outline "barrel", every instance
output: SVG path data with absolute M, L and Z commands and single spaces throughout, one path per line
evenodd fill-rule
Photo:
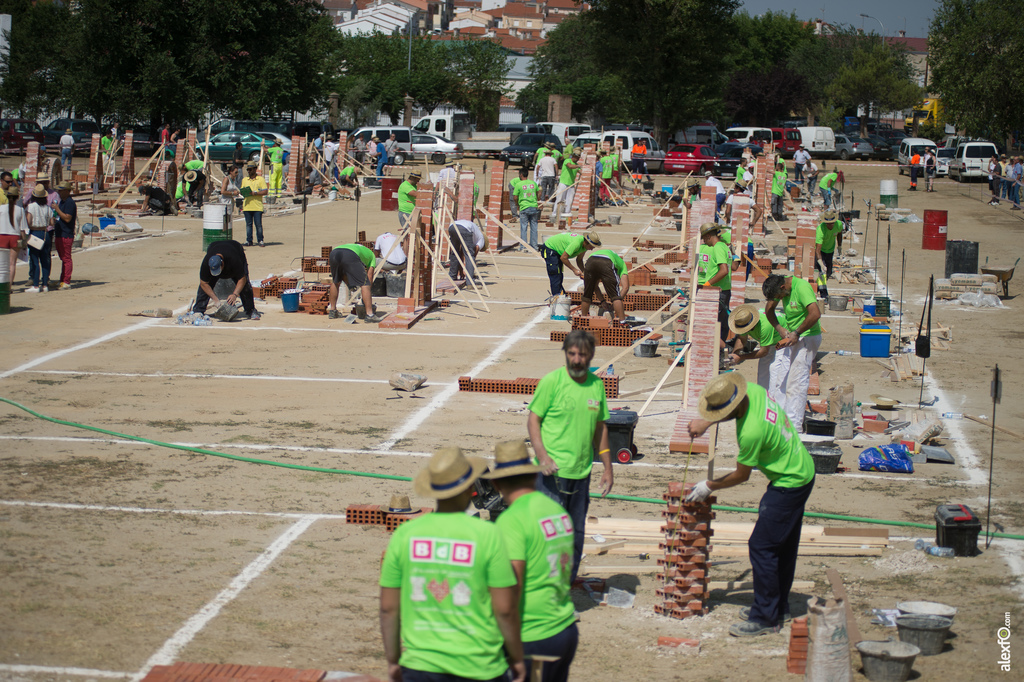
M 948 240 L 945 247 L 945 278 L 947 279 L 955 273 L 977 274 L 979 261 L 979 243 L 965 240 Z
M 880 189 L 879 202 L 889 208 L 898 208 L 898 180 L 880 180 Z
M 0 314 L 8 314 L 10 311 L 10 294 L 11 288 L 10 261 L 10 255 L 8 249 L 0 249 Z
M 924 216 L 922 243 L 921 248 L 925 250 L 945 250 L 946 248 L 948 218 L 946 210 L 935 210 L 925 209 Z
M 206 203 L 203 207 L 203 230 L 202 247 L 204 254 L 213 242 L 232 239 L 232 227 L 227 210 L 229 205 L 218 203 Z
M 402 181 L 400 178 L 384 177 L 381 180 L 381 211 L 398 211 L 398 198 L 397 193 Z

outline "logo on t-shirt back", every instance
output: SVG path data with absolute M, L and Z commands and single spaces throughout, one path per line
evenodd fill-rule
M 414 562 L 442 564 L 447 565 L 469 567 L 473 566 L 475 558 L 475 543 L 470 541 L 429 538 L 412 538 L 410 548 L 410 560 Z
M 545 539 L 549 541 L 562 536 L 572 535 L 574 531 L 571 519 L 566 513 L 562 515 L 549 517 L 540 520 L 539 523 Z

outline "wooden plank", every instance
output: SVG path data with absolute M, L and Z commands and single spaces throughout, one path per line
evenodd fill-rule
M 658 389 L 657 385 L 656 387 L 648 387 L 631 391 L 625 392 L 620 391 L 619 396 L 620 399 L 646 393 L 650 391 L 654 391 Z M 660 386 L 661 389 L 674 387 L 684 384 L 684 380 L 680 379 L 680 380 L 669 382 Z M 622 376 L 636 373 L 634 372 L 624 372 Z
M 660 572 L 663 568 L 656 563 L 652 562 L 647 565 L 619 565 L 597 566 L 589 566 L 583 563 L 580 567 L 579 573 L 581 576 L 596 575 L 607 575 L 617 573 L 633 574 L 656 573 Z
M 983 420 L 974 416 L 964 414 L 965 418 L 988 427 L 1015 437 L 1024 440 L 1024 435 L 1006 428 L 996 425 L 994 427 L 990 420 Z
M 754 589 L 754 581 L 708 581 L 708 590 L 720 590 L 729 591 L 750 590 Z M 800 580 L 794 580 L 791 587 L 795 590 L 801 590 L 812 589 L 816 586 L 814 581 Z
M 857 536 L 861 537 L 868 536 L 889 539 L 890 532 L 888 528 L 858 527 L 852 528 L 824 527 L 823 536 L 842 537 Z
M 642 417 L 652 401 L 664 385 L 666 381 L 691 346 L 691 344 L 686 343 L 676 356 L 673 362 L 650 394 L 637 414 L 637 418 Z
M 603 555 L 612 550 L 620 548 L 626 545 L 626 540 L 619 540 L 619 541 L 600 543 L 586 543 L 584 546 L 584 551 L 588 554 Z
M 862 637 L 858 627 L 856 621 L 845 587 L 837 570 L 833 568 L 826 570 L 826 574 L 832 587 L 835 598 L 843 602 L 846 615 L 847 629 L 851 645 L 855 645 L 861 641 Z

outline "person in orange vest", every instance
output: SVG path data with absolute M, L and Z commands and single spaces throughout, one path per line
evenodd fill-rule
M 639 182 L 641 175 L 645 175 L 650 180 L 646 165 L 646 158 L 647 147 L 643 140 L 638 138 L 637 142 L 633 146 L 631 150 L 631 157 L 633 169 L 633 178 L 634 182 Z
M 921 159 L 920 154 L 915 152 L 910 159 L 910 184 L 909 191 L 916 191 L 917 187 L 917 179 L 920 167 Z

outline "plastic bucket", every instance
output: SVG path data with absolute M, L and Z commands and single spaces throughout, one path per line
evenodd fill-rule
M 829 310 L 834 311 L 843 311 L 847 310 L 848 304 L 848 297 L 843 295 L 830 295 L 828 299 Z
M 202 248 L 204 253 L 208 250 L 209 246 L 214 242 L 232 239 L 232 229 L 230 220 L 227 210 L 229 205 L 217 203 L 206 203 L 203 207 L 203 231 Z
M 387 283 L 386 278 L 382 273 L 375 278 L 371 284 L 371 297 L 382 297 L 387 296 Z
M 926 209 L 924 212 L 924 218 L 921 248 L 925 250 L 945 250 L 947 237 L 948 213 L 946 210 L 938 210 Z
M 571 298 L 567 296 L 558 296 L 552 300 L 551 307 L 551 314 L 550 319 L 555 320 L 568 320 L 571 307 Z
M 659 342 L 655 340 L 645 340 L 638 344 L 634 349 L 634 356 L 641 357 L 651 358 L 656 356 Z
M 953 273 L 961 273 L 978 274 L 979 243 L 965 240 L 950 240 L 946 242 L 945 273 L 945 278 L 949 279 Z
M 621 215 L 609 215 L 608 220 L 611 225 L 619 225 L 621 222 Z
M 889 208 L 898 208 L 898 180 L 880 180 L 879 203 L 884 205 Z
M 10 282 L 0 282 L 0 315 L 5 315 L 10 313 L 10 296 L 11 286 Z M 7 254 L 1 254 L 6 258 Z
M 337 198 L 338 193 L 337 190 L 332 190 L 328 193 L 328 197 L 329 201 L 335 201 Z
M 8 249 L 4 249 L 0 251 L 0 283 L 8 283 L 11 281 L 10 270 L 10 261 Z
M 900 641 L 917 646 L 920 650 L 921 655 L 928 656 L 941 653 L 953 621 L 945 617 L 930 615 L 905 615 L 897 617 L 896 622 Z
M 827 420 L 809 419 L 805 419 L 805 431 L 808 435 L 831 436 L 835 435 L 836 422 Z
M 113 227 L 116 223 L 116 219 L 112 216 L 100 216 L 99 221 L 100 231 L 104 230 L 108 227 Z
M 920 651 L 919 647 L 909 643 L 893 641 L 863 641 L 856 644 L 857 649 L 861 656 L 865 677 L 873 682 L 903 682 L 907 680 L 913 667 L 913 663 Z
M 385 271 L 384 276 L 387 284 L 386 295 L 392 298 L 400 298 L 404 297 L 406 278 L 406 271 L 396 273 Z
M 298 312 L 299 308 L 300 294 L 300 290 L 294 289 L 284 290 L 281 296 L 281 299 L 284 312 L 289 313 Z
M 814 466 L 815 474 L 830 475 L 836 473 L 839 464 L 842 456 L 842 452 L 834 453 L 810 452 Z

